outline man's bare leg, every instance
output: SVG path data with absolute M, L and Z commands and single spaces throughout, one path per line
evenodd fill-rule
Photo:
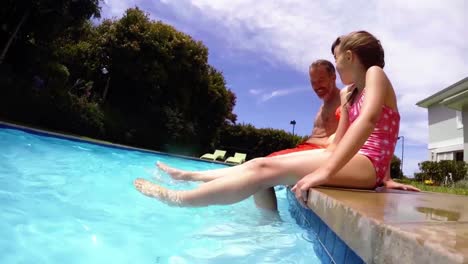
M 278 210 L 277 203 L 277 199 L 274 187 L 270 187 L 259 191 L 254 194 L 254 198 L 255 204 L 258 208 L 267 209 L 267 210 L 276 211 Z
M 199 181 L 206 182 L 228 175 L 235 174 L 238 170 L 238 166 L 234 166 L 226 168 L 217 169 L 201 171 L 189 171 L 177 169 L 169 166 L 168 165 L 158 161 L 156 164 L 158 168 L 167 173 L 174 179 L 178 180 L 193 181 Z M 281 155 L 281 157 L 288 156 L 294 156 L 299 154 L 301 152 L 290 153 Z M 324 149 L 317 149 L 313 150 L 306 150 L 311 151 L 319 153 L 324 151 Z M 274 157 L 267 157 L 265 158 L 274 159 L 279 157 L 278 155 Z M 251 161 L 247 161 L 244 165 L 248 164 Z
M 234 166 L 226 168 L 202 171 L 188 171 L 176 169 L 169 166 L 161 162 L 157 162 L 156 165 L 158 168 L 167 173 L 174 179 L 178 180 L 193 181 L 197 181 L 208 182 L 227 175 L 234 174 L 238 172 L 238 166 Z M 243 164 L 247 164 L 247 162 Z

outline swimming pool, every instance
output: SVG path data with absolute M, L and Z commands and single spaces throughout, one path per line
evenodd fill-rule
M 140 194 L 134 188 L 132 182 L 137 177 L 150 179 L 175 189 L 193 188 L 197 183 L 190 183 L 174 181 L 153 166 L 158 160 L 179 168 L 190 170 L 200 170 L 223 167 L 223 165 L 134 150 L 128 150 L 36 134 L 0 126 L 0 263 L 185 263 L 321 263 L 314 250 L 318 245 L 317 240 L 308 241 L 307 231 L 297 225 L 288 212 L 288 204 L 285 190 L 278 188 L 280 219 L 269 216 L 256 209 L 251 198 L 231 206 L 214 206 L 203 208 L 174 208 Z

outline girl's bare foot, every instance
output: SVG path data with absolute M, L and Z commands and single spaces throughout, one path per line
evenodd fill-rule
M 134 185 L 138 191 L 147 196 L 155 198 L 161 201 L 170 205 L 180 205 L 180 200 L 178 196 L 178 192 L 169 190 L 161 186 L 152 183 L 144 179 L 139 178 L 134 181 Z
M 156 164 L 157 167 L 171 176 L 173 179 L 178 180 L 191 180 L 187 173 L 184 171 L 169 167 L 169 166 L 165 164 L 158 161 Z

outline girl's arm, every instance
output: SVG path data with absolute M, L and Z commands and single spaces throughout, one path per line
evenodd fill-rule
M 366 96 L 360 110 L 360 114 L 355 121 L 351 124 L 342 137 L 338 137 L 339 145 L 338 143 L 326 163 L 313 172 L 305 176 L 300 180 L 296 184 L 292 189 L 300 203 L 305 206 L 308 189 L 312 187 L 325 184 L 356 154 L 373 131 L 378 120 L 385 101 L 384 99 L 387 90 L 390 85 L 386 75 L 380 67 L 372 66 L 366 73 Z M 341 126 L 339 129 L 343 129 L 343 122 L 340 122 Z

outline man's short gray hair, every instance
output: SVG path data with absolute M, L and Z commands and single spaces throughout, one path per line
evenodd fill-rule
M 327 60 L 321 59 L 314 61 L 309 67 L 309 71 L 313 68 L 319 66 L 324 66 L 327 70 L 328 73 L 332 75 L 333 74 L 335 74 L 335 68 L 331 62 Z

